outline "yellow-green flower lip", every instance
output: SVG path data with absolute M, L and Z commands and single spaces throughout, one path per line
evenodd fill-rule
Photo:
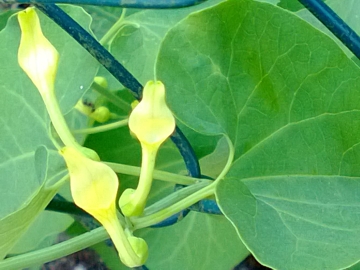
M 70 183 L 72 195 L 75 203 L 86 211 L 93 209 L 108 209 L 115 201 L 119 183 L 116 173 L 108 166 L 100 162 L 89 159 L 73 147 L 64 147 L 60 152 L 64 158 L 70 174 Z
M 175 128 L 175 119 L 171 111 L 166 104 L 165 95 L 165 88 L 162 82 L 158 81 L 149 81 L 145 86 L 143 92 L 143 97 L 139 104 L 133 110 L 129 118 L 129 126 L 131 130 L 137 137 L 141 143 L 154 144 L 161 144 L 168 137 L 172 134 Z

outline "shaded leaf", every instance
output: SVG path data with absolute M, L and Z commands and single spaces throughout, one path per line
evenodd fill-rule
M 360 236 L 360 227 L 359 223 L 360 215 L 359 192 L 360 178 L 356 178 L 336 176 L 332 177 L 316 176 L 276 176 L 247 179 L 242 181 L 235 179 L 226 185 L 221 185 L 217 193 L 220 198 L 224 198 L 222 206 L 227 215 L 234 223 L 237 228 L 242 228 L 239 232 L 250 250 L 261 259 L 265 258 L 262 262 L 277 269 L 339 269 L 350 265 L 359 260 L 359 246 L 354 240 Z M 239 196 L 240 191 L 242 195 L 235 207 L 231 199 Z M 283 263 L 279 263 L 279 257 L 283 259 Z M 258 243 L 262 243 L 266 247 L 261 247 Z
M 112 42 L 110 49 L 114 56 L 143 84 L 155 78 L 154 69 L 155 61 L 161 41 L 168 30 L 178 22 L 187 16 L 191 13 L 219 3 L 224 0 L 210 0 L 202 4 L 191 7 L 171 10 L 147 10 L 135 13 L 126 18 L 124 22 L 124 26 L 119 32 Z
M 149 258 L 146 264 L 150 269 L 166 270 L 189 269 L 217 270 L 218 269 L 231 269 L 241 261 L 248 255 L 248 251 L 237 238 L 235 230 L 231 225 L 224 217 L 193 212 L 191 212 L 184 220 L 172 226 L 160 229 L 146 229 L 139 232 L 139 235 L 145 239 L 149 245 Z

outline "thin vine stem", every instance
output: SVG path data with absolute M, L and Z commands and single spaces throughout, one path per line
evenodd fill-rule
M 91 87 L 94 90 L 106 98 L 108 101 L 126 112 L 130 112 L 131 110 L 131 105 L 120 98 L 113 92 L 101 86 L 95 82 L 94 82 Z
M 211 180 L 205 179 L 194 178 L 187 176 L 156 170 L 154 170 L 153 177 L 155 179 L 173 183 L 185 185 L 191 185 L 196 183 L 200 181 L 207 182 L 212 182 Z M 116 173 L 120 173 L 135 176 L 139 176 L 140 174 L 141 168 L 139 167 L 122 164 L 117 163 L 105 162 L 103 162 L 115 171 Z
M 124 120 L 117 121 L 109 124 L 106 124 L 99 126 L 89 128 L 72 130 L 72 133 L 75 134 L 93 134 L 107 131 L 122 127 L 127 125 L 128 123 L 128 119 L 124 119 Z
M 123 8 L 121 14 L 119 18 L 105 34 L 100 40 L 100 44 L 104 46 L 105 45 L 109 43 L 115 36 L 124 25 L 124 20 L 126 12 L 126 10 L 127 9 Z
M 71 239 L 55 245 L 42 249 L 16 256 L 8 258 L 0 262 L 0 270 L 17 269 L 22 269 L 33 266 L 40 265 L 46 262 L 54 260 L 68 255 L 81 250 L 85 248 L 93 245 L 105 240 L 109 238 L 108 234 L 102 226 L 98 228 L 80 235 Z
M 168 207 L 148 216 L 130 218 L 130 219 L 134 226 L 134 230 L 136 230 L 154 225 L 177 213 L 178 213 L 202 199 L 203 199 L 215 193 L 216 184 L 215 182 L 202 189 L 190 195 L 186 198 Z
M 216 179 L 209 185 L 197 191 L 185 198 L 173 204 L 166 208 L 154 213 L 147 216 L 137 217 L 130 218 L 135 230 L 148 227 L 156 224 L 162 221 L 187 208 L 201 200 L 214 194 L 216 189 L 216 187 L 220 180 L 222 180 L 229 171 L 233 162 L 235 151 L 235 149 L 230 139 L 227 135 L 224 135 L 227 140 L 229 148 L 229 156 L 227 162 L 222 171 Z M 163 202 L 164 204 L 167 202 Z

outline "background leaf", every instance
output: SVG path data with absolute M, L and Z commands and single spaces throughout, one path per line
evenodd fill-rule
M 168 89 L 168 103 L 180 121 L 199 132 L 209 134 L 226 133 L 233 142 L 236 150 L 234 163 L 226 178 L 218 184 L 217 199 L 226 216 L 232 221 L 245 244 L 263 264 L 278 269 L 335 269 L 348 266 L 359 260 L 357 237 L 357 225 L 347 222 L 352 218 L 357 221 L 357 205 L 347 204 L 358 199 L 354 186 L 359 179 L 359 146 L 360 121 L 359 98 L 360 70 L 330 38 L 290 13 L 269 4 L 243 0 L 226 2 L 207 10 L 191 15 L 169 31 L 162 44 L 157 61 L 157 73 Z M 326 228 L 318 242 L 310 243 L 314 233 L 321 228 Z M 349 232 L 345 237 L 334 237 L 339 230 Z M 285 201 L 289 201 L 285 215 L 280 205 Z M 299 218 L 301 211 L 301 217 L 310 216 L 312 221 L 307 223 Z M 353 248 L 354 252 L 344 252 L 344 246 Z M 262 198 L 265 191 L 269 191 L 269 199 Z M 337 221 L 329 221 L 329 217 L 338 217 Z M 254 232 L 267 232 L 258 237 Z M 318 208 L 314 209 L 314 201 L 318 201 Z M 281 220 L 280 211 L 282 216 L 286 215 L 286 221 Z M 333 189 L 332 198 L 327 195 Z M 270 180 L 276 178 L 276 185 Z M 323 202 L 332 203 L 331 207 Z M 335 228 L 331 222 L 337 222 Z
M 333 0 L 327 0 L 326 4 L 360 36 L 360 18 L 358 10 L 360 9 L 360 1 L 348 0 L 341 1 Z M 322 31 L 334 39 L 337 43 L 344 51 L 349 57 L 354 57 L 353 53 L 336 37 L 313 15 L 306 9 L 304 8 L 295 13 L 302 18 L 310 23 L 315 27 Z
M 2 259 L 19 237 L 23 234 L 39 212 L 43 210 L 56 191 L 51 189 L 45 190 L 43 186 L 45 180 L 60 178 L 59 174 L 65 170 L 65 166 L 49 138 L 50 121 L 38 91 L 18 65 L 17 60 L 17 52 L 19 44 L 20 32 L 16 16 L 12 16 L 6 27 L 0 33 L 0 41 L 2 45 L 0 49 L 0 122 L 2 127 L 0 139 L 0 177 L 2 187 L 0 193 L 0 232 L 3 236 L 0 254 Z M 97 71 L 98 65 L 87 52 L 74 41 L 62 30 L 38 11 L 45 36 L 51 41 L 60 53 L 59 66 L 55 88 L 63 113 L 69 112 L 91 83 Z M 48 167 L 43 168 L 47 173 L 47 179 L 39 179 L 36 175 L 34 153 L 41 144 L 48 148 Z M 65 10 L 85 27 L 89 29 L 90 17 L 79 7 L 63 6 Z
M 111 7 L 99 6 L 85 5 L 87 6 L 83 6 L 84 10 L 89 14 L 91 15 L 92 21 L 91 28 L 94 33 L 99 40 L 100 40 L 111 26 L 116 23 L 116 22 L 120 17 L 122 13 L 123 9 L 118 7 Z
M 237 237 L 234 229 L 231 225 L 224 217 L 200 213 L 191 212 L 185 219 L 178 223 L 169 227 L 157 229 L 147 229 L 140 231 L 139 235 L 145 239 L 149 245 L 149 259 L 146 265 L 151 269 L 167 270 L 188 269 L 201 269 L 206 270 L 227 269 L 231 269 L 241 261 L 248 255 L 248 251 Z
M 206 2 L 192 7 L 170 10 L 144 10 L 131 15 L 127 17 L 124 22 L 124 26 L 119 32 L 112 42 L 110 49 L 113 55 L 144 85 L 148 80 L 152 80 L 155 78 L 154 69 L 155 61 L 161 41 L 168 30 L 178 22 L 191 13 L 208 7 L 216 4 L 224 0 L 209 0 Z
M 47 211 L 43 211 L 31 225 L 24 235 L 21 238 L 12 249 L 10 253 L 13 254 L 18 254 L 28 252 L 28 251 L 47 247 L 54 244 L 53 243 L 57 240 L 59 232 L 65 231 L 73 221 L 73 220 L 69 215 L 61 213 Z M 56 222 L 48 222 L 52 220 L 56 220 Z

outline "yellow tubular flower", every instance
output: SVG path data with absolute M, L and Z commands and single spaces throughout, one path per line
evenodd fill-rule
M 149 81 L 144 88 L 143 93 L 143 97 L 141 101 L 133 110 L 129 118 L 129 127 L 131 131 L 139 139 L 142 149 L 142 157 L 141 172 L 138 186 L 136 190 L 130 189 L 125 190 L 119 201 L 119 205 L 125 216 L 133 216 L 142 214 L 149 193 L 151 188 L 152 178 L 157 152 L 160 146 L 173 132 L 175 128 L 175 119 L 172 113 L 168 107 L 165 100 L 165 88 L 162 82 L 158 81 Z
M 158 81 L 149 81 L 145 86 L 143 92 L 143 97 L 141 101 L 132 112 L 129 119 L 129 127 L 131 130 L 137 137 L 142 144 L 156 145 L 160 146 L 173 132 L 175 128 L 175 119 L 171 111 L 166 104 L 165 95 L 165 88 L 162 82 Z
M 53 125 L 60 138 L 65 145 L 74 147 L 89 157 L 95 160 L 100 160 L 96 152 L 92 150 L 79 145 L 71 133 L 63 116 L 56 98 L 54 88 L 59 55 L 55 48 L 42 33 L 40 22 L 38 17 L 34 8 L 27 8 L 27 9 L 18 13 L 18 19 L 21 30 L 21 38 L 18 53 L 18 61 L 20 66 L 25 72 L 37 88 L 43 100 Z
M 100 162 L 94 161 L 86 157 L 74 148 L 70 147 L 64 147 L 60 152 L 66 162 L 70 175 L 70 183 L 72 196 L 75 204 L 90 214 L 100 222 L 108 232 L 116 247 L 122 262 L 129 267 L 134 267 L 142 265 L 146 261 L 148 253 L 148 247 L 144 240 L 139 238 L 133 239 L 133 236 L 128 237 L 125 233 L 117 217 L 115 204 L 117 191 L 119 185 L 117 176 L 111 168 Z
M 18 54 L 18 60 L 21 67 L 27 74 L 43 96 L 54 89 L 54 85 L 58 64 L 58 60 L 59 56 L 57 51 L 51 43 L 45 37 L 42 32 L 39 19 L 33 7 L 18 13 L 18 19 L 22 33 Z

